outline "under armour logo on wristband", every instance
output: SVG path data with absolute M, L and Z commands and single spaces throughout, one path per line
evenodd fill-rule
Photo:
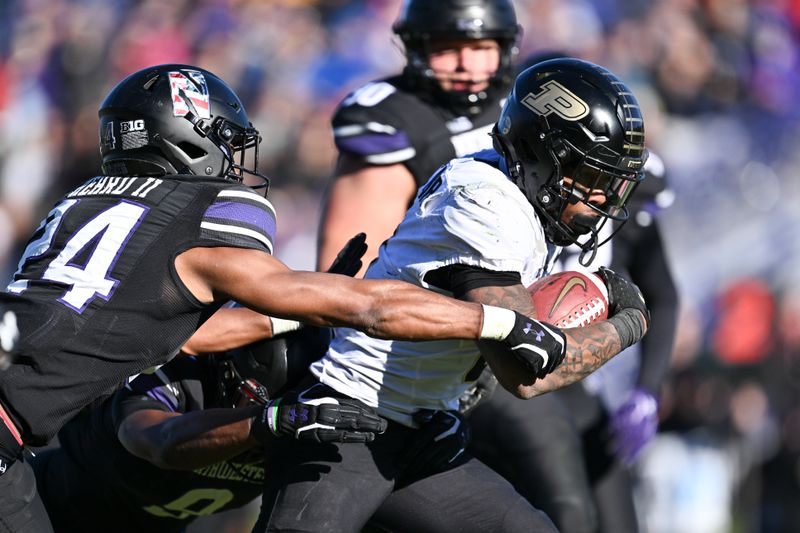
M 298 415 L 296 408 L 292 408 L 289 414 L 289 421 L 294 424 L 299 415 L 301 422 L 308 422 L 309 419 L 308 414 L 308 408 L 303 407 Z
M 8 467 L 7 463 L 1 459 L 0 460 L 0 475 L 3 475 L 6 471 Z

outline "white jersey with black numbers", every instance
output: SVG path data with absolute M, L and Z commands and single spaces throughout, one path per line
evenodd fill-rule
M 472 265 L 491 270 L 520 272 L 523 284 L 527 286 L 549 271 L 551 258 L 540 221 L 524 195 L 502 169 L 504 165 L 496 151 L 487 150 L 466 158 L 455 159 L 441 169 L 419 190 L 417 198 L 393 236 L 381 246 L 379 256 L 368 269 L 365 278 L 399 280 L 440 292 L 423 281 L 426 274 L 442 267 L 455 264 Z M 416 342 L 379 340 L 351 328 L 337 328 L 328 353 L 310 369 L 324 384 L 377 408 L 381 416 L 412 427 L 412 414 L 419 409 L 456 409 L 459 395 L 469 386 L 466 377 L 481 357 L 474 341 L 460 340 Z

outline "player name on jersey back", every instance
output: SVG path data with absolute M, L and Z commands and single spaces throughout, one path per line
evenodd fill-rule
M 91 196 L 114 196 L 146 199 L 157 202 L 176 185 L 168 180 L 152 177 L 132 177 L 98 176 L 89 180 L 68 194 L 68 199 Z

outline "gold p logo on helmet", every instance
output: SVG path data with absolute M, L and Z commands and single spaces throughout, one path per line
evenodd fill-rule
M 570 121 L 577 121 L 589 114 L 589 106 L 582 100 L 562 85 L 556 81 L 552 80 L 542 84 L 542 89 L 538 94 L 528 93 L 522 100 L 522 104 L 529 109 L 537 114 L 545 117 L 553 113 L 565 120 Z

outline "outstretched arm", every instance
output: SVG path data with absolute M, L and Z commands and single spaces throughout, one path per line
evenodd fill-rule
M 261 313 L 323 326 L 347 326 L 357 328 L 374 337 L 401 340 L 487 339 L 499 341 L 509 356 L 518 357 L 538 375 L 552 370 L 563 358 L 563 338 L 558 330 L 547 327 L 550 332 L 542 346 L 536 332 L 529 327 L 535 320 L 511 310 L 448 298 L 405 282 L 386 280 L 358 280 L 342 275 L 292 271 L 272 256 L 255 250 L 232 248 L 194 248 L 180 254 L 175 261 L 176 271 L 188 290 L 201 302 L 235 300 Z
M 352 326 L 376 337 L 407 340 L 464 339 L 478 339 L 481 333 L 483 313 L 479 304 L 457 301 L 400 281 L 357 280 L 343 275 L 293 271 L 272 256 L 255 250 L 219 247 L 190 249 L 176 258 L 175 265 L 179 276 L 190 291 L 202 302 L 234 300 L 261 313 L 323 326 Z
M 184 354 L 197 355 L 203 353 L 220 352 L 236 348 L 299 329 L 302 325 L 296 321 L 270 317 L 243 307 L 223 307 L 207 320 L 183 346 L 181 350 Z M 336 256 L 329 268 L 328 272 L 353 276 L 361 268 L 363 255 L 367 249 L 365 234 L 359 233 L 348 240 Z
M 273 333 L 272 321 L 270 317 L 243 307 L 234 308 L 223 307 L 208 319 L 183 346 L 181 350 L 184 354 L 193 355 L 230 350 L 272 337 Z

